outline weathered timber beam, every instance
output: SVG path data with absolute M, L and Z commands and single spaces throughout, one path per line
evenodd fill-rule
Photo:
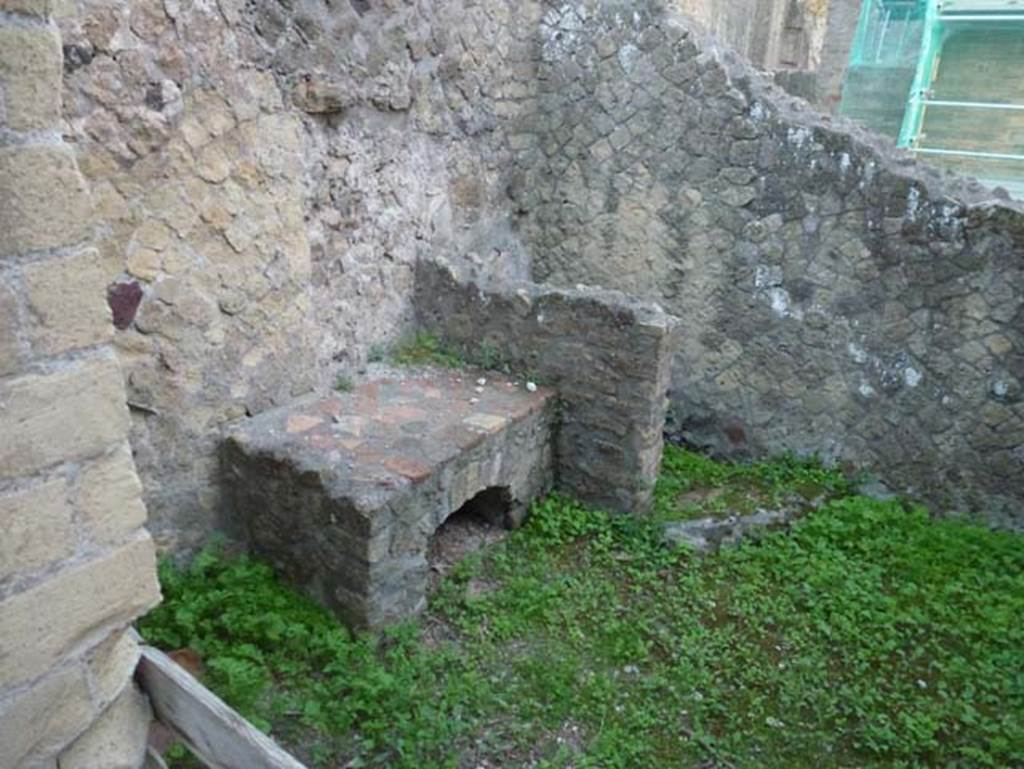
M 180 736 L 203 762 L 212 769 L 302 769 L 306 768 L 207 689 L 169 657 L 155 648 L 144 646 L 136 673 L 137 679 L 149 698 L 156 717 Z

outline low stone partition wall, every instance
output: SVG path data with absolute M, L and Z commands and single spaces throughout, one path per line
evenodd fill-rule
M 672 357 L 679 344 L 679 321 L 652 302 L 638 302 L 619 292 L 578 287 L 568 291 L 525 282 L 484 285 L 461 281 L 446 263 L 423 261 L 417 268 L 415 301 L 418 325 L 462 351 L 467 359 L 493 363 L 498 358 L 511 371 L 558 390 L 562 407 L 555 452 L 557 486 L 582 500 L 617 511 L 642 511 L 649 506 L 661 456 Z

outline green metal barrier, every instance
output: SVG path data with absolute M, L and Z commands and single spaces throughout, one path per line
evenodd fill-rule
M 850 59 L 840 111 L 895 139 L 899 145 L 921 156 L 1024 196 L 1024 49 L 1024 0 L 864 0 Z
M 924 0 L 865 0 L 862 6 L 856 35 L 851 51 L 850 67 L 866 67 L 889 66 L 911 63 L 916 59 L 917 45 L 917 29 L 924 16 Z

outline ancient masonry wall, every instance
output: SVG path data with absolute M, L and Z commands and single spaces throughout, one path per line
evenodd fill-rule
M 0 4 L 0 533 L 0 766 L 93 769 L 140 765 L 149 721 L 148 705 L 131 681 L 138 651 L 127 625 L 159 600 L 152 541 L 143 526 L 147 515 L 127 440 L 129 422 L 121 371 L 111 345 L 112 327 L 104 299 L 104 276 L 86 224 L 91 202 L 73 153 L 60 136 L 61 41 L 45 0 L 3 0 Z
M 414 264 L 441 254 L 482 277 L 533 278 L 568 284 L 594 283 L 657 299 L 687 322 L 687 346 L 676 362 L 673 402 L 679 431 L 694 442 L 740 453 L 814 452 L 879 468 L 898 488 L 927 493 L 944 507 L 1019 507 L 1021 475 L 1020 213 L 1009 206 L 953 202 L 978 198 L 901 164 L 861 135 L 800 110 L 692 28 L 677 9 L 706 13 L 704 0 L 648 0 L 339 2 L 262 0 L 209 3 L 66 1 L 53 8 L 63 36 L 63 132 L 92 190 L 98 290 L 109 295 L 132 416 L 131 440 L 155 534 L 162 547 L 189 548 L 225 524 L 217 452 L 224 424 L 279 404 L 353 370 L 414 327 Z M 804 28 L 815 51 L 824 7 L 818 0 L 759 2 L 780 33 Z M 750 21 L 742 3 L 715 4 L 725 19 Z
M 717 38 L 743 55 L 757 67 L 768 70 L 796 68 L 802 70 L 813 70 L 817 68 L 822 52 L 826 28 L 833 6 L 851 0 L 670 0 L 670 4 L 698 23 Z
M 504 204 L 504 173 L 521 138 L 502 129 L 533 108 L 533 32 L 542 12 L 540 3 L 515 0 L 416 2 L 225 0 L 215 3 L 85 0 L 61 5 L 57 16 L 64 35 L 64 130 L 77 146 L 83 172 L 95 190 L 96 234 L 104 285 L 109 284 L 133 419 L 132 436 L 155 536 L 162 547 L 190 547 L 222 525 L 216 453 L 221 425 L 247 414 L 255 414 L 364 365 L 371 350 L 384 348 L 411 329 L 413 265 L 419 255 L 454 251 L 478 269 L 525 275 L 526 258 L 516 247 Z
M 551 6 L 541 25 L 536 151 L 519 156 L 520 172 L 511 189 L 522 236 L 534 259 L 534 278 L 563 284 L 592 283 L 656 299 L 685 322 L 684 344 L 675 364 L 672 395 L 675 430 L 688 441 L 729 454 L 812 453 L 869 467 L 897 491 L 923 495 L 943 511 L 976 510 L 1001 521 L 1024 522 L 1024 216 L 1019 206 L 912 164 L 849 125 L 828 122 L 787 97 L 661 2 L 575 0 Z
M 451 266 L 440 260 L 420 263 L 416 284 L 416 307 L 420 325 L 456 347 L 470 360 L 491 358 L 517 374 L 557 389 L 560 405 L 555 452 L 556 487 L 582 500 L 616 511 L 640 513 L 648 509 L 661 459 L 672 355 L 679 345 L 680 322 L 653 303 L 636 301 L 620 293 L 586 288 L 560 290 L 525 282 L 461 281 Z

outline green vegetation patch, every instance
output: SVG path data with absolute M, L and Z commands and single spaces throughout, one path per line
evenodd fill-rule
M 418 332 L 398 343 L 392 354 L 392 358 L 395 363 L 401 365 L 431 365 L 449 368 L 458 368 L 468 364 L 459 351 L 448 345 L 435 334 L 424 332 Z
M 804 459 L 788 456 L 754 464 L 716 461 L 706 456 L 668 443 L 664 452 L 661 471 L 654 492 L 654 517 L 659 520 L 679 520 L 709 516 L 716 517 L 734 514 L 748 514 L 760 507 L 771 507 L 787 504 L 805 507 L 812 503 L 819 503 L 851 494 L 851 483 L 838 468 L 825 468 L 817 458 Z
M 448 368 L 458 368 L 473 367 L 489 371 L 496 371 L 528 381 L 537 382 L 539 378 L 534 370 L 528 366 L 518 366 L 507 359 L 499 346 L 486 339 L 481 340 L 475 345 L 452 346 L 432 332 L 418 332 L 398 343 L 392 352 L 390 358 L 393 363 L 400 365 L 430 365 Z M 372 351 L 371 358 L 380 355 L 379 351 Z
M 140 623 L 143 636 L 163 648 L 192 647 L 204 657 L 207 684 L 315 767 L 696 767 L 1007 767 L 1024 765 L 1024 548 L 1020 537 L 956 521 L 932 520 L 923 508 L 856 497 L 837 498 L 793 524 L 792 530 L 704 558 L 662 546 L 657 524 L 597 511 L 555 494 L 537 505 L 525 526 L 497 545 L 467 558 L 439 585 L 426 616 L 375 638 L 353 637 L 328 614 L 282 585 L 265 565 L 209 549 L 186 568 L 160 567 L 166 601 Z M 744 471 L 706 466 L 703 478 Z M 701 467 L 687 458 L 691 476 Z

